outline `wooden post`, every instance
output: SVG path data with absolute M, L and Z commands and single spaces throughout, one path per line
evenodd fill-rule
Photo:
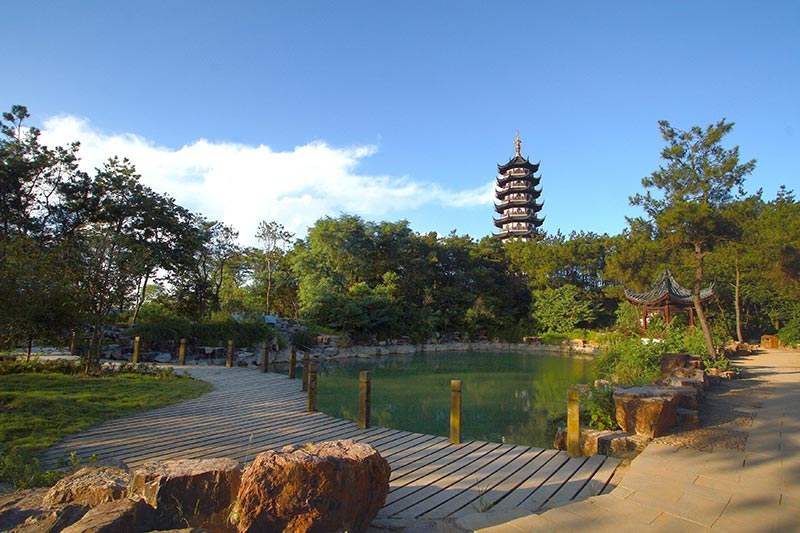
M 228 340 L 227 346 L 226 363 L 226 367 L 228 368 L 232 368 L 233 366 L 233 351 L 234 345 L 233 340 Z
M 371 406 L 371 380 L 369 371 L 361 371 L 359 377 L 359 426 L 362 430 L 370 427 Z
M 141 339 L 139 336 L 135 336 L 133 342 L 133 350 L 132 354 L 131 363 L 138 364 L 140 360 L 140 347 Z
M 75 356 L 77 351 L 77 335 L 76 331 L 73 330 L 71 336 L 70 344 L 69 346 L 70 354 L 71 356 Z
M 264 346 L 262 359 L 261 366 L 262 372 L 265 373 L 269 371 L 269 355 L 270 351 L 268 342 L 265 342 Z
M 317 372 L 313 365 L 309 365 L 308 382 L 308 399 L 307 408 L 308 412 L 316 412 L 317 383 Z
M 186 338 L 181 338 L 179 342 L 178 355 L 178 364 L 182 366 L 185 365 L 186 345 Z
M 288 377 L 291 379 L 295 379 L 296 375 L 296 352 L 294 347 L 292 346 L 290 351 L 289 368 Z
M 310 360 L 310 356 L 307 352 L 303 354 L 302 366 L 303 370 L 302 381 L 302 390 L 307 392 L 308 388 L 308 380 Z
M 451 380 L 451 402 L 450 425 L 450 442 L 454 444 L 461 444 L 461 426 L 462 404 L 462 380 Z
M 580 420 L 579 416 L 580 396 L 579 391 L 576 387 L 572 387 L 568 390 L 567 401 L 567 452 L 572 457 L 576 457 L 581 456 L 580 441 Z

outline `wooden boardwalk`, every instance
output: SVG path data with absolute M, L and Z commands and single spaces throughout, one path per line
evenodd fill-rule
M 84 460 L 94 454 L 101 460 L 121 460 L 132 468 L 146 461 L 185 458 L 230 457 L 246 463 L 262 451 L 314 441 L 350 439 L 371 444 L 389 461 L 392 469 L 389 495 L 378 518 L 434 518 L 455 517 L 489 509 L 512 509 L 518 507 L 533 511 L 578 500 L 608 491 L 619 460 L 602 456 L 569 458 L 563 451 L 477 441 L 453 445 L 443 437 L 378 427 L 361 430 L 354 422 L 305 411 L 305 393 L 301 392 L 301 382 L 279 374 L 265 374 L 253 368 L 188 366 L 176 368 L 215 385 L 213 391 L 199 398 L 104 423 L 67 439 L 45 452 L 44 464 L 52 464 L 73 451 Z

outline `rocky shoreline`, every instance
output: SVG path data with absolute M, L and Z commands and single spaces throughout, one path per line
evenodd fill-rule
M 342 347 L 333 345 L 316 347 L 307 351 L 312 358 L 327 360 L 358 358 L 366 358 L 425 353 L 454 352 L 490 352 L 513 353 L 527 353 L 537 355 L 558 355 L 591 359 L 600 351 L 596 347 L 574 342 L 561 345 L 555 345 L 480 341 L 478 342 L 461 342 L 406 344 L 357 345 Z M 275 361 L 284 362 L 289 360 L 290 352 L 288 348 L 272 354 Z

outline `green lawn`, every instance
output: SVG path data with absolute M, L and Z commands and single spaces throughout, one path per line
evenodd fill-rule
M 137 374 L 120 374 L 97 377 L 56 373 L 22 373 L 0 375 L 0 464 L 0 481 L 13 483 L 19 486 L 46 484 L 54 475 L 42 475 L 33 459 L 37 453 L 69 434 L 77 432 L 106 420 L 196 397 L 210 390 L 211 386 L 205 382 L 178 376 L 160 376 Z

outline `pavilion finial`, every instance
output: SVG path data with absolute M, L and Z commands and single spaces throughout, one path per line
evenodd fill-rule
M 514 143 L 515 145 L 515 156 L 517 157 L 521 157 L 521 146 L 522 142 L 520 137 L 519 130 L 517 130 Z

